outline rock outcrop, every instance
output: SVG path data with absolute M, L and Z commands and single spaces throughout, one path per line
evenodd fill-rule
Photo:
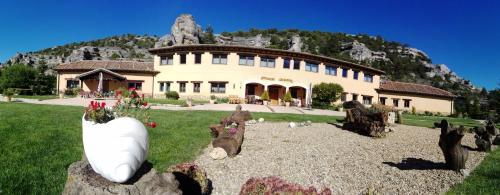
M 386 53 L 382 51 L 373 51 L 366 47 L 364 43 L 361 43 L 356 40 L 354 40 L 354 41 L 350 43 L 346 43 L 343 45 L 344 53 L 348 53 L 351 58 L 358 61 L 366 61 L 364 60 L 370 61 L 381 60 L 386 61 L 390 61 L 388 60 L 390 59 L 386 58 Z
M 168 34 L 159 39 L 159 40 L 155 45 L 155 47 L 162 47 L 175 45 L 179 45 L 200 44 L 200 36 L 202 32 L 200 25 L 196 24 L 193 16 L 189 14 L 183 14 L 176 18 L 175 22 L 171 28 L 171 34 Z
M 220 45 L 236 45 L 253 47 L 264 48 L 269 46 L 271 42 L 270 43 L 271 38 L 269 37 L 265 37 L 261 34 L 259 34 L 253 37 L 240 37 L 236 36 L 232 37 L 227 37 L 220 35 L 215 37 L 216 43 Z
M 290 45 L 290 48 L 287 50 L 297 52 L 301 52 L 301 49 L 303 44 L 300 36 L 299 35 L 295 35 L 291 37 L 289 45 Z

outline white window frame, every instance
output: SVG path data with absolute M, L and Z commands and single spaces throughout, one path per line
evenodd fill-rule
M 306 62 L 305 69 L 305 71 L 310 72 L 318 73 L 319 71 L 319 64 L 314 63 L 310 62 Z
M 213 54 L 212 55 L 212 64 L 218 64 L 227 65 L 227 56 L 228 56 L 227 54 L 215 53 Z
M 271 57 L 261 57 L 260 62 L 260 67 L 275 68 L 275 63 L 276 59 Z
M 173 65 L 173 55 L 169 55 L 165 56 L 161 56 L 160 59 L 160 65 Z
M 250 55 L 246 55 L 242 54 L 243 55 L 239 55 L 239 65 L 246 66 L 254 66 L 255 56 Z

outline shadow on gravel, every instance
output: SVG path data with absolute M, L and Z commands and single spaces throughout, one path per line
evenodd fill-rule
M 446 169 L 445 164 L 446 163 L 438 163 L 427 160 L 420 158 L 407 158 L 402 160 L 403 161 L 399 163 L 389 162 L 384 162 L 382 163 L 397 168 L 400 170 L 435 170 Z
M 461 146 L 463 147 L 470 151 L 482 151 L 477 148 L 473 148 L 469 146 L 463 145 Z

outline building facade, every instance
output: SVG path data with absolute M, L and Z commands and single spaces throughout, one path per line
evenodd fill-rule
M 356 100 L 366 105 L 377 103 L 388 105 L 404 110 L 411 110 L 413 106 L 419 112 L 429 111 L 433 112 L 452 113 L 454 95 L 446 91 L 425 85 L 387 81 L 381 82 L 380 76 L 385 72 L 370 67 L 327 57 L 305 53 L 274 49 L 239 46 L 215 45 L 182 45 L 148 50 L 154 55 L 153 63 L 139 63 L 119 61 L 110 61 L 99 63 L 98 61 L 86 62 L 86 61 L 63 64 L 57 67 L 58 75 L 58 89 L 72 87 L 72 80 L 78 80 L 83 90 L 91 91 L 96 89 L 97 74 L 104 73 L 110 83 L 105 90 L 114 90 L 119 86 L 139 88 L 139 92 L 156 98 L 165 98 L 165 93 L 169 91 L 177 91 L 182 98 L 207 99 L 211 96 L 224 97 L 232 96 L 247 100 L 252 99 L 259 99 L 264 91 L 268 91 L 271 105 L 281 105 L 285 92 L 290 91 L 296 106 L 304 106 L 311 102 L 311 94 L 312 86 L 323 82 L 328 83 L 337 83 L 343 87 L 344 92 L 338 102 Z

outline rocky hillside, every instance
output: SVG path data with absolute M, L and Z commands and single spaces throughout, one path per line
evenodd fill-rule
M 93 41 L 74 43 L 33 52 L 19 53 L 5 63 L 7 65 L 17 63 L 22 63 L 36 66 L 41 63 L 46 63 L 51 67 L 61 63 L 83 60 L 121 60 L 152 61 L 152 56 L 147 52 L 148 48 L 190 44 L 246 45 L 244 46 L 273 48 L 317 54 L 341 59 L 359 63 L 383 70 L 387 73 L 385 79 L 426 84 L 431 85 L 448 90 L 456 94 L 461 94 L 467 91 L 471 91 L 473 87 L 470 82 L 458 76 L 444 64 L 433 64 L 431 58 L 425 52 L 402 43 L 386 40 L 379 36 L 372 36 L 363 34 L 355 35 L 333 32 L 309 31 L 294 29 L 281 30 L 273 29 L 260 30 L 255 28 L 247 31 L 225 32 L 218 34 L 213 34 L 213 29 L 209 26 L 203 30 L 201 26 L 197 24 L 192 15 L 180 15 L 171 27 L 171 33 L 159 38 L 155 36 L 124 35 L 105 38 Z

